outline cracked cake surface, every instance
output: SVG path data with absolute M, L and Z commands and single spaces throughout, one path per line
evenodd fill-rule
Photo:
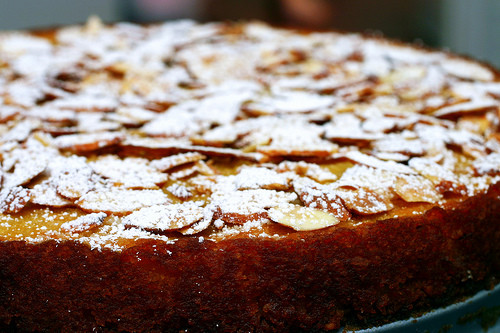
M 493 69 L 475 61 L 445 53 L 361 35 L 330 32 L 307 32 L 275 28 L 258 22 L 198 24 L 189 20 L 144 26 L 122 23 L 107 26 L 92 18 L 83 26 L 66 27 L 48 32 L 7 32 L 0 34 L 0 146 L 2 187 L 0 193 L 0 243 L 5 247 L 0 262 L 9 262 L 8 249 L 24 244 L 29 248 L 75 245 L 80 251 L 123 258 L 135 251 L 149 254 L 157 245 L 164 255 L 196 251 L 229 251 L 233 244 L 245 244 L 256 261 L 264 252 L 285 254 L 294 240 L 334 248 L 353 237 L 395 237 L 408 238 L 403 227 L 437 225 L 443 248 L 462 253 L 448 239 L 453 231 L 476 239 L 475 229 L 483 228 L 486 259 L 475 271 L 480 281 L 497 276 L 500 263 L 494 242 L 498 243 L 500 156 L 500 75 Z M 282 318 L 258 324 L 245 317 L 249 327 L 272 331 L 282 327 L 332 329 L 339 326 L 345 313 L 357 312 L 362 306 L 321 313 L 322 319 L 305 317 L 298 323 L 259 303 L 255 310 Z M 132 330 L 192 327 L 189 321 L 176 320 L 178 314 L 166 318 L 166 326 L 112 326 L 117 329 Z M 391 313 L 412 308 L 412 304 L 384 305 L 382 299 L 367 312 Z M 194 327 L 213 330 L 216 321 L 231 331 L 235 324 L 207 314 L 208 327 L 193 318 Z M 451 279 L 466 274 L 466 266 L 448 270 Z M 459 223 L 459 215 L 472 211 L 478 215 Z M 429 296 L 438 295 L 430 287 L 420 286 Z M 347 264 L 359 265 L 345 250 Z M 378 259 L 366 266 L 380 271 Z M 23 317 L 18 309 L 4 318 Z M 425 297 L 420 294 L 411 300 L 417 303 Z M 93 327 L 106 327 L 104 319 L 97 323 Z M 240 249 L 233 249 L 235 255 L 243 255 Z M 422 234 L 433 244 L 430 234 Z M 325 295 L 320 289 L 314 297 Z

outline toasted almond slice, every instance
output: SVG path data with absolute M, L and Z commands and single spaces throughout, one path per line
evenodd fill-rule
M 485 81 L 491 81 L 495 76 L 494 72 L 490 69 L 484 65 L 477 63 L 464 59 L 456 57 L 450 58 L 445 61 L 440 62 L 441 67 L 449 74 L 461 78 L 470 80 Z
M 213 212 L 209 210 L 205 209 L 204 212 L 204 218 L 197 222 L 189 226 L 182 228 L 178 230 L 181 234 L 186 235 L 191 235 L 199 233 L 205 230 L 212 224 L 213 216 Z
M 12 158 L 16 161 L 14 165 L 14 171 L 11 173 L 5 173 L 3 185 L 7 187 L 13 187 L 27 184 L 34 178 L 41 174 L 47 168 L 47 156 L 42 153 L 40 154 L 33 150 L 17 150 L 16 153 Z
M 122 159 L 114 155 L 106 155 L 98 158 L 95 161 L 91 162 L 91 166 L 94 171 L 114 183 L 128 188 L 145 189 L 156 189 L 158 184 L 166 183 L 168 176 L 162 173 L 155 168 L 151 166 L 147 159 L 130 157 Z
M 143 108 L 135 107 L 120 107 L 116 110 L 116 114 L 121 117 L 124 117 L 121 119 L 125 120 L 125 124 L 141 125 L 148 121 L 152 120 L 156 117 L 156 113 L 152 111 Z
M 338 224 L 340 221 L 333 215 L 320 210 L 308 207 L 304 207 L 292 204 L 282 205 L 269 209 L 268 215 L 271 220 L 280 224 L 291 228 L 297 231 L 301 231 L 316 230 L 332 226 Z
M 272 190 L 287 190 L 290 186 L 290 177 L 285 174 L 281 173 L 262 167 L 243 167 L 235 177 L 234 181 L 236 188 L 240 190 L 255 189 L 262 188 Z
M 3 133 L 1 140 L 3 142 L 13 141 L 24 142 L 35 129 L 39 128 L 40 124 L 40 121 L 33 119 L 27 119 L 19 122 L 9 130 L 5 133 Z
M 198 161 L 206 158 L 205 156 L 199 153 L 195 152 L 190 152 L 186 153 L 183 153 L 162 158 L 158 160 L 153 160 L 150 165 L 163 172 L 168 171 L 168 170 L 181 165 L 190 163 Z
M 73 200 L 78 199 L 86 193 L 95 188 L 98 181 L 97 177 L 87 165 L 78 168 L 70 167 L 68 164 L 68 168 L 64 168 L 56 175 L 51 179 L 54 181 L 57 191 L 57 193 L 66 198 Z
M 454 118 L 469 114 L 485 113 L 489 111 L 496 110 L 500 107 L 499 102 L 494 100 L 473 100 L 469 101 L 444 107 L 439 109 L 434 112 L 433 116 L 440 118 Z
M 256 153 L 246 153 L 241 151 L 237 149 L 225 148 L 210 147 L 198 146 L 192 146 L 190 147 L 188 146 L 180 151 L 189 151 L 202 153 L 202 154 L 211 156 L 230 157 L 247 160 L 259 162 L 263 159 L 263 155 Z
M 68 207 L 74 205 L 72 201 L 68 200 L 62 196 L 58 192 L 57 194 L 56 186 L 50 182 L 44 180 L 42 183 L 35 185 L 31 191 L 32 198 L 31 202 L 35 204 L 46 206 L 55 207 Z
M 381 160 L 385 161 L 404 162 L 408 161 L 410 158 L 410 156 L 403 154 L 399 153 L 379 152 L 373 152 L 373 156 Z
M 165 204 L 170 201 L 164 192 L 160 190 L 133 190 L 122 188 L 104 188 L 90 191 L 77 200 L 76 204 L 85 211 L 113 213 L 118 215 L 122 215 L 133 212 L 135 210 L 145 207 L 156 205 Z
M 290 171 L 295 173 L 301 176 L 305 176 L 310 178 L 320 183 L 331 182 L 335 181 L 338 177 L 333 173 L 327 170 L 316 164 L 304 162 L 304 161 L 295 162 L 289 161 L 282 161 L 278 166 L 277 172 L 286 172 Z
M 346 208 L 339 196 L 332 196 L 325 193 L 319 195 L 315 195 L 306 192 L 302 192 L 299 196 L 301 201 L 306 206 L 310 208 L 319 209 L 328 212 L 332 214 L 341 221 L 346 221 L 351 218 L 351 214 Z
M 220 182 L 212 195 L 212 205 L 217 208 L 214 210 L 221 213 L 219 214 L 235 214 L 246 215 L 248 216 L 257 213 L 262 213 L 271 207 L 279 206 L 280 204 L 292 202 L 297 199 L 297 195 L 294 193 L 289 193 L 280 191 L 260 189 L 246 190 L 235 190 L 232 184 Z
M 216 214 L 216 224 L 215 222 L 216 227 L 222 227 L 223 223 L 230 224 L 242 225 L 248 222 L 259 220 L 261 220 L 267 217 L 267 213 L 261 212 L 259 213 L 246 214 L 232 213 L 228 213 Z M 218 221 L 223 222 L 219 223 Z
M 194 177 L 187 180 L 187 184 L 189 185 L 193 192 L 199 195 L 210 195 L 213 191 L 216 186 L 216 180 L 217 178 L 213 176 L 208 176 L 198 175 Z
M 401 198 L 407 202 L 423 202 L 434 203 L 440 200 L 442 196 L 438 192 L 433 184 L 428 180 L 420 176 L 407 175 L 405 176 L 398 176 L 394 185 L 394 190 Z
M 187 227 L 201 220 L 204 216 L 202 207 L 199 207 L 195 202 L 184 202 L 186 203 L 177 204 L 157 205 L 146 207 L 134 212 L 123 219 L 123 222 L 126 227 L 134 227 L 150 231 L 166 231 L 175 230 Z
M 242 109 L 245 112 L 253 116 L 260 115 L 283 113 L 304 113 L 330 106 L 336 102 L 335 98 L 331 96 L 321 95 L 305 91 L 293 90 L 291 91 L 283 91 L 277 95 L 266 97 L 262 97 L 258 101 L 246 103 Z
M 176 197 L 180 199 L 185 200 L 191 198 L 193 195 L 191 191 L 186 186 L 178 184 L 172 184 L 166 188 L 166 190 Z
M 26 205 L 31 199 L 31 195 L 30 190 L 19 186 L 14 187 L 9 188 L 5 187 L 0 191 L 0 213 L 5 213 L 12 214 L 20 212 Z
M 325 138 L 337 143 L 361 146 L 366 146 L 371 142 L 382 138 L 384 135 L 377 133 L 365 133 L 360 130 L 354 132 L 348 128 L 341 129 L 335 128 L 329 128 Z
M 64 98 L 60 98 L 50 103 L 50 107 L 69 110 L 73 110 L 79 112 L 111 112 L 116 109 L 118 105 L 117 101 L 112 97 L 107 96 L 89 95 L 83 95 L 85 94 L 77 95 L 71 94 Z
M 83 154 L 93 152 L 109 146 L 117 145 L 119 143 L 124 139 L 124 134 L 115 132 L 98 132 L 94 133 L 73 134 L 60 136 L 54 139 L 54 143 L 59 149 L 72 152 L 78 154 Z
M 61 232 L 72 233 L 80 233 L 88 231 L 96 228 L 102 225 L 103 222 L 107 215 L 108 214 L 100 212 L 102 213 L 92 213 L 85 215 L 81 216 L 76 219 L 62 224 L 60 228 Z
M 267 146 L 257 147 L 257 152 L 273 157 L 316 157 L 321 158 L 329 156 L 333 153 L 337 151 L 337 147 L 331 146 L 326 146 L 323 148 L 313 145 L 309 146 L 295 147 L 282 147 L 270 145 L 271 146 Z
M 247 153 L 237 149 L 210 147 L 193 145 L 189 142 L 184 141 L 180 139 L 170 138 L 136 138 L 130 139 L 120 144 L 121 149 L 121 154 L 127 156 L 152 156 L 157 158 L 181 153 L 194 152 L 209 156 L 228 157 L 258 162 L 263 160 L 264 156 L 259 153 Z
M 2 109 L 0 111 L 0 124 L 4 124 L 16 117 L 21 111 L 22 109 L 19 108 L 6 105 L 2 105 Z
M 415 170 L 403 164 L 398 163 L 391 161 L 383 161 L 375 157 L 368 155 L 362 153 L 358 151 L 348 151 L 345 155 L 345 157 L 354 162 L 368 166 L 378 169 L 386 170 L 392 172 L 407 174 L 416 174 Z
M 406 138 L 402 135 L 398 134 L 389 134 L 384 138 L 380 140 L 375 141 L 372 145 L 375 150 L 380 152 L 391 153 L 399 153 L 404 155 L 415 156 L 422 156 L 425 152 L 424 144 L 421 140 L 413 138 Z
M 256 129 L 253 136 L 260 136 L 258 141 L 265 142 L 264 138 L 270 139 L 269 144 L 260 145 L 256 147 L 256 151 L 269 156 L 311 156 L 324 157 L 338 151 L 339 146 L 326 140 L 322 139 L 324 132 L 324 128 L 316 124 L 310 123 L 303 119 L 296 119 L 294 120 L 282 121 L 282 123 L 269 122 L 269 124 L 263 123 L 261 128 Z
M 212 169 L 202 161 L 200 160 L 195 163 L 195 164 L 187 166 L 181 169 L 176 171 L 169 174 L 169 178 L 174 180 L 187 178 L 192 176 L 198 173 L 198 174 L 209 175 L 213 175 L 214 173 Z
M 392 203 L 386 198 L 384 198 L 375 192 L 364 188 L 352 189 L 342 188 L 344 189 L 338 189 L 336 193 L 337 193 L 349 210 L 362 215 L 370 215 L 384 212 L 389 210 L 393 208 Z
M 493 176 L 500 175 L 500 153 L 492 153 L 492 154 L 474 161 L 473 165 L 475 173 L 478 175 L 489 175 Z
M 466 193 L 466 186 L 460 183 L 458 177 L 454 174 L 452 170 L 448 169 L 441 165 L 427 158 L 412 158 L 409 162 L 409 166 L 416 170 L 421 175 L 432 182 L 441 194 L 452 193 L 460 195 Z
M 340 198 L 331 186 L 316 183 L 306 178 L 298 178 L 293 183 L 294 190 L 298 194 L 301 201 L 304 205 L 311 208 L 318 209 L 331 213 L 341 221 L 345 221 L 350 219 L 351 215 Z
M 489 136 L 489 137 L 485 144 L 486 147 L 489 151 L 497 153 L 500 153 L 500 133 L 491 133 Z M 500 119 L 500 114 L 499 117 Z

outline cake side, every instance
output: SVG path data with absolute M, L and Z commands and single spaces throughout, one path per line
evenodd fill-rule
M 433 208 L 422 216 L 383 220 L 352 229 L 340 228 L 327 232 L 295 233 L 286 239 L 274 240 L 240 238 L 218 242 L 200 242 L 194 239 L 184 239 L 173 245 L 151 240 L 144 240 L 122 252 L 90 250 L 87 246 L 67 241 L 59 243 L 51 241 L 38 244 L 27 244 L 23 242 L 4 242 L 0 244 L 0 260 L 2 275 L 0 311 L 2 321 L 23 330 L 58 331 L 147 331 L 175 332 L 185 330 L 194 332 L 211 331 L 254 331 L 331 330 L 346 324 L 356 327 L 383 323 L 445 304 L 498 282 L 500 270 L 500 235 L 498 224 L 500 217 L 500 186 L 496 185 L 486 194 L 468 200 L 448 210 Z

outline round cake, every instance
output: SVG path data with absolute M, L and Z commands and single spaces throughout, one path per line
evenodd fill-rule
M 86 25 L 34 32 L 5 32 L 0 34 L 0 329 L 5 331 L 76 332 L 238 332 L 331 331 L 345 326 L 363 328 L 409 317 L 457 301 L 496 284 L 500 275 L 500 74 L 491 67 L 463 57 L 365 35 L 281 29 L 257 22 L 199 24 L 188 20 L 145 26 L 122 23 L 108 26 L 93 18 Z

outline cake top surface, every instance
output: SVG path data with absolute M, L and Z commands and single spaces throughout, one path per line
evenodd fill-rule
M 443 207 L 485 191 L 500 179 L 500 79 L 498 73 L 485 65 L 452 55 L 355 34 L 302 32 L 271 27 L 258 22 L 199 24 L 188 20 L 149 26 L 126 24 L 104 25 L 92 18 L 86 24 L 43 33 L 7 32 L 0 34 L 0 147 L 2 188 L 0 192 L 0 240 L 36 241 L 74 239 L 95 247 L 119 250 L 138 239 L 158 239 L 170 243 L 184 237 L 215 241 L 232 237 L 263 237 L 278 238 L 286 234 L 346 226 L 350 227 L 399 214 L 419 214 L 436 205 Z

